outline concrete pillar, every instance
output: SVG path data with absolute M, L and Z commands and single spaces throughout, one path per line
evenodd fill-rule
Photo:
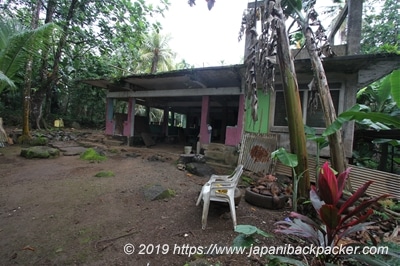
M 107 98 L 106 101 L 106 125 L 105 134 L 108 135 L 114 135 L 115 125 L 115 121 L 113 120 L 114 108 L 113 98 Z
M 130 121 L 130 138 L 128 138 L 128 145 L 130 145 L 130 140 L 134 137 L 135 119 L 135 111 L 136 99 L 134 98 L 130 98 L 129 101 L 129 105 L 127 106 L 130 106 L 128 117 L 128 121 Z
M 362 18 L 363 0 L 348 0 L 348 11 L 347 34 L 347 55 L 351 55 L 360 54 L 361 43 L 361 36 Z
M 124 122 L 124 130 L 123 135 L 126 136 L 127 136 L 129 146 L 130 140 L 134 135 L 134 127 L 135 109 L 135 98 L 129 98 L 128 102 L 127 121 Z
M 200 133 L 200 143 L 202 144 L 206 144 L 210 143 L 208 131 L 208 126 L 209 120 L 208 122 L 209 108 L 209 96 L 202 96 L 202 107 L 201 114 Z
M 163 117 L 162 132 L 164 136 L 168 136 L 168 125 L 169 111 L 169 107 L 166 107 L 162 110 L 164 110 Z

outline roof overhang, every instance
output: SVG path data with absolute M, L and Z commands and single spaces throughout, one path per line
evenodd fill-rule
M 233 65 L 231 66 L 213 67 L 188 69 L 154 74 L 146 74 L 126 76 L 117 81 L 110 81 L 106 79 L 101 79 L 85 80 L 81 82 L 108 90 L 108 97 L 116 98 L 135 97 L 166 97 L 189 96 L 216 95 L 236 95 L 243 94 L 242 84 L 241 82 L 244 75 L 244 65 Z
M 105 79 L 91 79 L 80 81 L 87 84 L 108 90 L 108 97 L 116 98 L 137 97 L 166 97 L 189 96 L 214 95 L 234 95 L 243 94 L 244 90 L 242 80 L 245 74 L 245 65 L 240 65 L 186 69 L 154 74 L 146 74 L 134 75 L 123 77 L 117 81 Z M 362 55 L 340 56 L 329 58 L 324 58 L 322 62 L 326 73 L 334 72 L 338 73 L 351 74 L 358 73 L 358 85 L 364 86 L 375 81 L 388 74 L 395 69 L 400 68 L 400 55 L 392 54 L 374 54 L 372 55 Z M 296 73 L 301 74 L 305 73 L 312 74 L 312 68 L 310 59 L 299 59 L 295 61 Z M 279 69 L 277 68 L 277 75 L 279 75 Z

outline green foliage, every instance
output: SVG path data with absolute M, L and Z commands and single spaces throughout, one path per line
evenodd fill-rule
M 365 119 L 356 120 L 357 128 L 361 129 L 388 130 L 392 128 L 399 128 L 399 119 L 400 109 L 398 104 L 399 100 L 399 92 L 400 70 L 396 70 L 381 80 L 377 81 L 362 89 L 357 94 L 357 99 L 358 107 L 352 111 L 363 111 L 358 115 Z M 384 171 L 388 171 L 390 166 L 390 171 L 396 173 L 397 169 L 395 164 L 400 162 L 398 159 L 400 156 L 397 141 L 389 140 L 375 139 L 371 141 L 365 141 L 360 137 L 355 143 L 353 152 L 353 156 L 356 160 L 356 164 L 370 168 Z M 382 154 L 388 154 L 388 156 L 382 156 Z
M 298 164 L 298 158 L 296 154 L 289 153 L 282 147 L 277 150 L 271 153 L 271 158 L 276 159 L 277 159 L 283 164 L 287 166 L 292 168 L 293 178 L 293 207 L 294 211 L 297 211 L 298 195 L 298 184 L 304 173 L 297 174 L 295 168 Z
M 172 70 L 173 68 L 172 60 L 175 56 L 175 54 L 169 47 L 169 42 L 171 39 L 171 35 L 162 35 L 156 32 L 152 32 L 152 33 L 146 36 L 144 40 L 144 43 L 140 50 L 139 50 L 141 62 L 138 67 L 138 72 L 142 72 L 153 73 Z
M 371 12 L 363 17 L 362 32 L 361 51 L 366 54 L 377 53 L 400 53 L 400 17 L 397 12 L 400 8 L 400 3 L 396 0 L 385 0 L 381 11 L 377 14 L 376 10 L 374 10 L 376 1 L 369 1 L 365 4 L 367 8 L 372 8 Z
M 96 172 L 95 177 L 101 177 L 99 178 L 104 177 L 113 177 L 116 175 L 111 171 L 102 171 L 97 173 Z
M 100 155 L 97 151 L 92 148 L 88 148 L 85 152 L 80 155 L 80 157 L 82 160 L 95 161 L 102 161 L 106 160 L 106 156 Z
M 400 70 L 395 70 L 385 77 L 360 90 L 357 94 L 357 103 L 362 104 L 367 106 L 374 112 L 380 112 L 389 114 L 400 110 L 400 104 L 399 106 L 400 98 L 400 90 L 398 89 L 400 85 Z
M 42 136 L 38 136 L 33 138 L 30 140 L 30 145 L 35 146 L 44 146 L 48 144 L 48 139 L 46 137 Z
M 161 26 L 156 20 L 169 6 L 168 0 L 160 0 L 156 5 L 144 0 L 133 1 L 117 0 L 104 1 L 84 0 L 75 1 L 42 1 L 41 18 L 47 17 L 55 24 L 63 29 L 63 36 L 59 30 L 52 34 L 48 34 L 43 43 L 50 45 L 51 49 L 42 49 L 40 55 L 33 58 L 35 67 L 33 71 L 32 87 L 41 92 L 35 96 L 45 95 L 49 100 L 45 102 L 43 113 L 47 120 L 51 122 L 50 113 L 65 117 L 70 117 L 72 121 L 76 121 L 82 124 L 96 124 L 100 121 L 104 121 L 105 113 L 104 95 L 105 91 L 82 85 L 81 80 L 106 77 L 115 78 L 133 73 L 139 61 L 139 50 L 143 45 L 146 36 L 151 32 L 160 30 Z M 32 1 L 23 0 L 19 1 L 10 1 L 5 5 L 0 6 L 4 18 L 9 17 L 15 18 L 29 29 L 32 12 Z M 0 80 L 4 82 L 0 85 L 14 83 L 15 87 L 20 87 L 23 71 L 18 71 L 13 79 L 3 71 L 0 66 Z M 13 44 L 14 50 L 20 47 Z M 5 62 L 0 58 L 0 65 Z M 49 23 L 42 27 L 50 27 Z M 21 37 L 25 41 L 30 38 Z M 52 83 L 53 86 L 45 87 Z M 18 31 L 22 37 L 22 31 Z M 65 38 L 65 42 L 61 37 Z M 54 81 L 50 80 L 54 77 Z
M 20 72 L 24 69 L 28 56 L 39 56 L 42 49 L 46 49 L 46 43 L 44 39 L 44 36 L 52 33 L 55 28 L 55 24 L 48 24 L 33 30 L 25 27 L 16 20 L 6 19 L 3 16 L 0 20 L 0 93 L 7 87 L 14 89 L 16 88 L 16 81 L 22 78 Z
M 72 88 L 67 88 L 70 100 L 68 116 L 63 120 L 67 123 L 74 122 L 79 122 L 82 126 L 99 128 L 104 127 L 104 120 L 106 108 L 106 92 L 103 90 L 101 90 L 87 85 L 79 84 Z
M 387 82 L 390 83 L 391 90 L 391 94 L 393 99 L 396 103 L 398 108 L 400 108 L 400 69 L 398 69 L 394 71 L 388 77 L 389 81 Z
M 292 16 L 296 15 L 302 18 L 301 9 L 302 11 L 303 4 L 301 0 L 283 0 L 281 4 L 282 8 L 282 9 L 287 16 Z M 313 1 L 306 1 L 308 0 L 304 1 L 304 7 L 308 3 Z M 304 21 L 304 18 L 303 19 Z
M 400 266 L 400 246 L 398 243 L 392 242 L 383 242 L 377 245 L 380 247 L 388 248 L 388 255 L 380 254 L 373 255 L 374 259 L 386 263 L 386 265 L 396 266 Z
M 156 197 L 156 199 L 165 199 L 173 197 L 177 196 L 176 195 L 176 191 L 172 189 L 166 189 L 166 190 L 161 193 L 161 194 Z
M 274 159 L 279 159 L 283 164 L 292 168 L 296 167 L 298 165 L 297 156 L 297 155 L 286 152 L 286 150 L 282 147 L 277 150 L 271 153 L 271 157 Z
M 335 132 L 340 129 L 344 122 L 348 122 L 352 120 L 355 120 L 362 123 L 367 123 L 371 127 L 378 129 L 388 129 L 387 125 L 388 126 L 392 126 L 396 128 L 400 128 L 400 118 L 396 116 L 393 116 L 382 113 L 374 112 L 370 112 L 370 108 L 364 105 L 357 104 L 347 111 L 341 113 L 337 118 L 330 126 L 326 128 L 322 135 L 327 136 Z
M 315 172 L 316 170 L 316 175 L 315 175 L 317 179 L 316 181 L 318 182 L 318 173 L 320 165 L 319 166 L 320 157 L 320 153 L 322 149 L 330 145 L 326 136 L 318 136 L 316 132 L 315 128 L 310 127 L 306 125 L 304 125 L 305 127 L 305 131 L 307 139 L 315 142 L 316 144 L 317 149 L 316 152 L 316 167 Z
M 253 238 L 257 235 L 259 235 L 265 237 L 271 237 L 271 235 L 260 229 L 254 226 L 250 225 L 237 225 L 235 228 L 235 232 L 239 233 L 239 234 L 233 241 L 233 246 L 240 247 L 249 247 L 256 242 L 255 238 Z
M 241 177 L 241 181 L 246 184 L 246 186 L 250 185 L 255 182 L 254 181 L 251 177 L 250 177 L 243 175 Z

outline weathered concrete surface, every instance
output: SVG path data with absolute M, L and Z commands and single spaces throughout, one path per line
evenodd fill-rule
M 227 165 L 230 166 L 235 166 L 237 165 L 239 153 L 237 152 L 237 148 L 232 146 L 228 146 L 223 144 L 213 143 L 209 143 L 211 144 L 204 145 L 201 147 L 205 150 L 204 151 L 205 158 L 207 162 L 214 162 Z

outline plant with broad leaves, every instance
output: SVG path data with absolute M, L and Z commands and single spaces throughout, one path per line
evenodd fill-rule
M 333 171 L 326 161 L 321 168 L 318 180 L 318 191 L 314 186 L 310 192 L 310 200 L 317 213 L 320 220 L 319 222 L 313 220 L 306 216 L 293 212 L 289 215 L 294 221 L 280 221 L 276 223 L 279 227 L 275 232 L 298 236 L 307 240 L 311 243 L 318 246 L 326 248 L 332 248 L 336 246 L 344 246 L 341 241 L 345 237 L 351 234 L 362 230 L 368 225 L 374 222 L 366 222 L 369 217 L 373 214 L 372 206 L 380 200 L 389 196 L 387 194 L 365 200 L 361 200 L 361 198 L 372 183 L 372 181 L 367 182 L 362 186 L 346 200 L 342 199 L 345 184 L 350 172 L 350 168 L 340 174 L 336 177 Z M 342 254 L 327 253 L 322 255 L 317 258 L 320 262 L 336 263 Z M 371 258 L 366 256 L 365 259 L 370 262 Z
M 286 166 L 290 167 L 292 169 L 293 181 L 293 193 L 292 197 L 293 205 L 293 210 L 297 212 L 298 192 L 298 184 L 304 173 L 304 172 L 297 174 L 295 167 L 297 167 L 298 163 L 297 155 L 286 151 L 285 148 L 281 147 L 271 153 L 271 157 L 274 159 L 278 159 L 280 162 Z
M 235 232 L 239 233 L 239 234 L 233 241 L 233 246 L 240 247 L 249 247 L 253 245 L 256 241 L 254 238 L 255 235 L 259 235 L 265 237 L 271 237 L 271 235 L 256 227 L 251 225 L 237 225 L 235 228 Z

